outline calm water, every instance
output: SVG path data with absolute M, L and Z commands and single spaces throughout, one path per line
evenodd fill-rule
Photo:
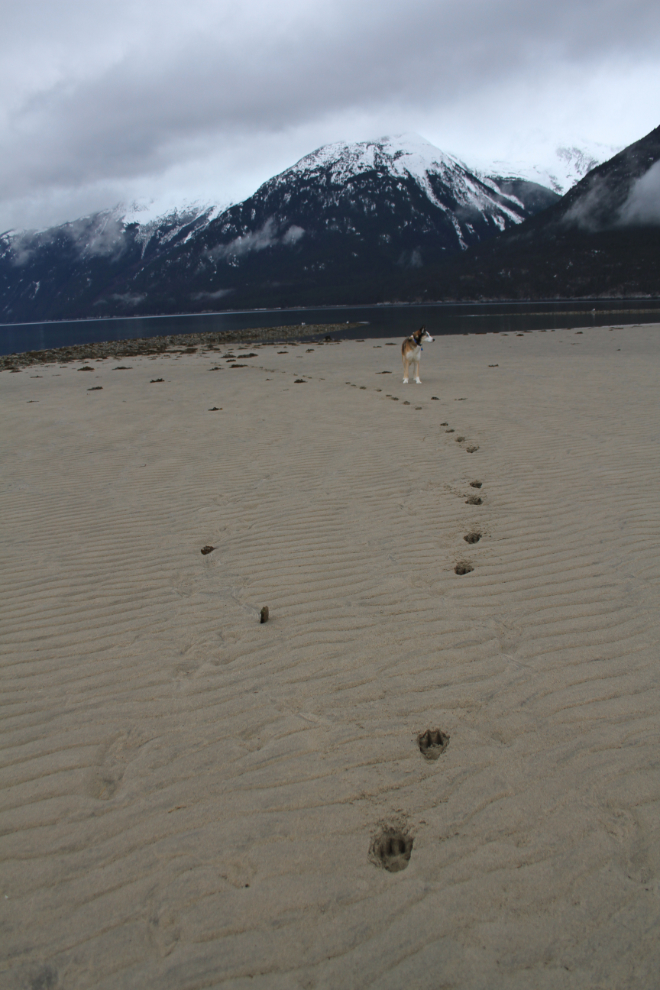
M 419 306 L 384 306 L 233 312 L 165 317 L 73 321 L 68 322 L 0 325 L 0 354 L 59 347 L 94 342 L 196 332 L 217 332 L 283 325 L 326 323 L 363 322 L 365 326 L 340 334 L 344 338 L 377 337 L 405 337 L 424 323 L 433 335 L 471 333 L 504 332 L 604 325 L 660 322 L 660 300 L 624 300 L 619 301 L 476 304 L 442 304 Z

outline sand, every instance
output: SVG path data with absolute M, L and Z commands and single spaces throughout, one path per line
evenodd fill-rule
M 422 386 L 401 385 L 399 348 L 382 341 L 234 348 L 235 362 L 204 354 L 133 358 L 121 372 L 115 360 L 42 367 L 0 375 L 2 430 L 2 758 L 0 983 L 9 990 L 202 990 L 363 990 L 657 988 L 660 974 L 660 820 L 658 638 L 660 595 L 659 402 L 660 326 L 440 338 L 423 349 Z

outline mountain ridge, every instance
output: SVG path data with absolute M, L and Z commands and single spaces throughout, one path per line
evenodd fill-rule
M 295 304 L 302 300 L 327 303 L 357 300 L 367 283 L 378 296 L 407 269 L 418 269 L 518 224 L 557 199 L 556 193 L 523 179 L 498 181 L 469 169 L 460 159 L 441 151 L 415 134 L 370 141 L 323 146 L 261 185 L 250 198 L 225 208 L 194 206 L 141 224 L 136 219 L 126 224 L 117 208 L 40 232 L 28 232 L 0 238 L 0 317 L 6 321 L 196 311 L 202 311 L 222 300 L 238 308 Z
M 516 276 L 497 276 L 498 252 L 510 253 L 518 242 L 527 255 L 555 216 L 565 217 L 589 201 L 592 217 L 611 211 L 614 186 L 603 199 L 602 168 L 586 150 L 558 148 L 572 174 L 586 173 L 563 198 L 548 188 L 520 175 L 496 175 L 467 165 L 457 156 L 440 150 L 416 134 L 401 134 L 363 142 L 338 142 L 320 147 L 262 184 L 250 198 L 228 206 L 192 203 L 140 222 L 141 206 L 118 207 L 49 229 L 0 235 L 0 319 L 6 322 L 214 311 L 218 308 L 246 308 L 462 298 L 533 298 L 541 291 L 522 264 Z M 554 296 L 575 290 L 563 279 L 549 285 L 545 279 L 543 291 Z M 615 165 L 604 173 L 615 178 L 621 204 L 627 197 Z M 633 177 L 627 148 L 609 162 L 624 161 L 632 184 Z

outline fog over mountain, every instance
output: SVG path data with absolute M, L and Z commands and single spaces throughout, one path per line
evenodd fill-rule
M 482 164 L 474 161 L 474 165 L 488 174 L 500 177 L 513 176 L 521 177 L 549 188 L 560 195 L 564 194 L 594 168 L 620 151 L 622 147 L 612 146 L 584 140 L 571 146 L 557 146 L 552 153 L 548 153 L 539 161 L 533 163 L 519 159 L 506 161 L 498 159 Z
M 409 278 L 403 291 L 407 298 L 500 299 L 660 296 L 660 126 L 591 171 L 560 200 L 521 225 L 441 266 L 430 266 L 421 278 Z
M 209 311 L 223 309 L 436 299 L 523 298 L 660 292 L 654 253 L 647 257 L 658 221 L 660 139 L 658 129 L 605 162 L 591 169 L 563 196 L 499 163 L 482 172 L 413 133 L 354 143 L 340 142 L 321 147 L 262 185 L 250 198 L 229 207 L 189 206 L 140 223 L 140 211 L 107 210 L 48 230 L 5 234 L 0 240 L 0 317 L 4 322 Z M 595 158 L 575 147 L 563 156 L 565 182 L 589 168 Z M 593 241 L 597 234 L 607 234 L 603 243 Z
M 495 178 L 473 169 L 414 134 L 352 144 L 342 142 L 319 148 L 261 186 L 252 197 L 231 207 L 189 207 L 140 224 L 138 212 L 107 211 L 43 231 L 6 234 L 0 242 L 0 313 L 5 321 L 195 311 L 214 308 L 357 301 L 381 297 L 406 269 L 422 269 L 518 224 L 558 200 L 555 191 L 515 175 Z

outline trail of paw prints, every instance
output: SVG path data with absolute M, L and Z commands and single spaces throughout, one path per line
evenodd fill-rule
M 459 560 L 454 567 L 454 571 L 458 576 L 462 576 L 471 573 L 474 569 L 472 562 L 468 560 Z M 481 529 L 477 527 L 472 527 L 463 537 L 464 541 L 471 545 L 475 545 L 480 541 L 482 536 Z M 472 494 L 466 500 L 466 504 L 473 506 L 481 506 L 484 500 L 480 495 Z M 477 489 L 481 489 L 483 482 L 476 480 L 469 483 L 471 487 Z
M 468 559 L 455 559 L 453 570 L 456 575 L 462 577 L 473 572 L 475 568 L 473 562 Z M 467 453 L 472 454 L 479 450 L 479 445 L 469 442 L 467 436 L 459 435 L 453 438 Z M 483 535 L 480 527 L 472 527 L 463 537 L 464 541 L 472 545 L 478 543 Z M 466 504 L 475 507 L 483 505 L 484 501 L 481 495 L 474 492 L 465 499 Z M 444 421 L 439 425 L 445 429 L 445 434 L 450 435 L 456 432 L 455 428 L 451 427 L 449 421 Z M 479 480 L 469 482 L 471 489 L 482 489 L 483 482 Z M 466 401 L 462 397 L 454 401 Z
M 369 861 L 374 865 L 391 873 L 397 873 L 407 868 L 411 859 L 414 842 L 414 837 L 404 818 L 401 815 L 379 822 L 372 834 L 368 855 Z M 423 758 L 430 762 L 437 761 L 445 752 L 450 742 L 450 735 L 439 728 L 425 730 L 417 735 L 416 744 Z
M 469 559 L 455 559 L 453 570 L 457 576 L 464 576 L 473 572 L 475 568 L 473 561 Z M 483 534 L 481 527 L 474 524 L 463 537 L 464 542 L 473 545 L 479 543 L 482 538 Z M 481 494 L 474 493 L 466 496 L 463 493 L 466 505 L 477 507 L 484 505 L 484 499 Z M 471 488 L 478 490 L 482 489 L 483 483 L 481 480 L 473 480 L 469 482 Z
M 457 575 L 461 576 L 472 572 L 475 569 L 470 561 L 463 560 L 456 563 L 454 570 Z M 481 529 L 474 528 L 464 535 L 463 539 L 469 544 L 475 544 L 479 542 L 482 536 Z M 483 504 L 483 499 L 479 496 L 475 494 L 470 496 L 466 500 L 466 504 L 475 506 L 479 506 Z M 482 485 L 482 481 L 473 481 L 469 483 L 471 487 L 481 489 Z M 466 448 L 469 453 L 474 452 L 479 449 L 478 446 Z
M 421 405 L 417 405 L 413 406 L 412 402 L 408 400 L 402 400 L 402 406 L 412 406 L 415 411 L 422 411 L 424 407 Z M 360 390 L 369 390 L 368 386 L 364 385 L 359 385 L 355 383 L 347 381 L 344 384 L 349 387 L 356 388 Z M 385 398 L 395 401 L 401 401 L 400 398 L 389 393 L 385 393 Z M 377 393 L 382 393 L 383 389 L 379 387 L 375 387 L 371 390 Z M 387 371 L 376 372 L 377 375 L 390 374 L 393 372 Z M 438 400 L 438 396 L 431 396 L 432 399 Z
M 468 437 L 461 435 L 454 437 L 456 443 L 463 444 L 467 442 L 467 445 L 463 448 L 466 452 L 471 454 L 477 452 L 479 449 L 479 445 L 468 442 Z M 445 428 L 445 434 L 452 434 L 456 432 L 454 428 L 450 426 L 448 422 L 444 422 L 439 425 Z

